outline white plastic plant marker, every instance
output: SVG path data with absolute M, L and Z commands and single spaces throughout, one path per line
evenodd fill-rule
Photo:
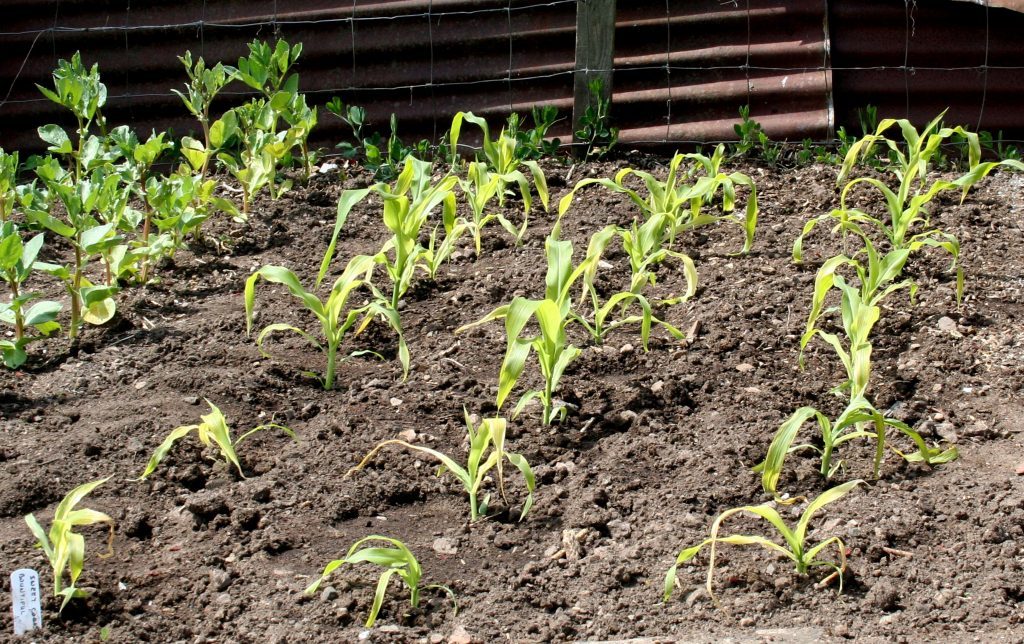
M 11 574 L 12 609 L 13 613 L 14 635 L 19 636 L 31 631 L 42 628 L 42 616 L 40 598 L 39 574 L 31 569 L 18 569 Z

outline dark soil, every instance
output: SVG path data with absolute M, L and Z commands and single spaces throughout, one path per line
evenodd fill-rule
M 57 601 L 46 598 L 45 631 L 33 641 L 98 641 L 104 627 L 113 642 L 443 642 L 618 640 L 645 637 L 655 641 L 936 641 L 1021 641 L 1024 636 L 1024 477 L 1020 477 L 1024 373 L 1024 179 L 1019 175 L 993 175 L 960 203 L 956 194 L 934 205 L 934 220 L 961 239 L 967 296 L 958 309 L 946 255 L 926 251 L 907 268 L 921 286 L 914 307 L 903 293 L 889 298 L 876 331 L 872 393 L 876 405 L 914 425 L 931 442 L 955 441 L 961 459 L 932 469 L 887 453 L 880 477 L 829 507 L 812 523 L 812 537 L 841 536 L 850 551 L 844 588 L 815 586 L 829 570 L 797 577 L 786 560 L 758 548 L 720 547 L 715 581 L 718 609 L 703 591 L 707 554 L 680 568 L 681 587 L 667 604 L 660 601 L 664 575 L 680 549 L 703 540 L 717 512 L 766 500 L 751 467 L 761 460 L 779 423 L 799 406 L 813 404 L 835 414 L 841 401 L 827 392 L 843 380 L 830 349 L 813 342 L 802 372 L 796 360 L 817 264 L 842 248 L 824 226 L 807 240 L 807 266 L 794 265 L 789 250 L 804 221 L 836 206 L 835 167 L 787 170 L 744 167 L 757 181 L 762 212 L 753 253 L 741 258 L 739 227 L 720 225 L 679 240 L 697 262 L 701 287 L 695 299 L 660 313 L 693 338 L 682 344 L 657 329 L 645 354 L 636 328 L 619 329 L 603 346 L 592 346 L 577 328 L 570 339 L 585 350 L 561 381 L 560 398 L 575 409 L 564 424 L 543 428 L 536 404 L 510 424 L 509 449 L 525 454 L 539 478 L 536 505 L 524 522 L 516 523 L 522 481 L 516 471 L 508 480 L 511 511 L 496 501 L 490 518 L 470 525 L 466 496 L 450 476 L 435 477 L 435 464 L 393 447 L 349 479 L 343 476 L 377 442 L 400 435 L 460 457 L 465 451 L 464 413 L 492 415 L 505 334 L 499 322 L 456 335 L 454 330 L 518 295 L 540 296 L 544 286 L 544 240 L 555 218 L 535 211 L 524 245 L 515 248 L 497 225 L 487 230 L 480 259 L 467 246 L 434 283 L 419 281 L 401 310 L 414 366 L 403 382 L 391 331 L 376 323 L 344 349 L 375 348 L 386 360 L 358 356 L 341 364 L 336 390 L 325 391 L 302 371 L 322 369 L 323 357 L 289 337 L 268 344 L 275 359 L 263 359 L 246 333 L 242 304 L 243 281 L 264 263 L 289 266 L 311 284 L 330 235 L 338 192 L 367 182 L 366 176 L 317 177 L 310 187 L 255 205 L 251 226 L 216 224 L 212 237 L 227 244 L 185 251 L 160 271 L 161 283 L 122 292 L 118 316 L 105 327 L 87 329 L 75 352 L 59 339 L 33 345 L 26 369 L 0 372 L 0 551 L 7 570 L 33 566 L 48 588 L 52 576 L 21 517 L 31 511 L 47 523 L 60 497 L 80 483 L 112 475 L 83 505 L 110 513 L 117 522 L 114 556 L 103 560 L 103 530 L 86 528 L 88 558 L 80 583 L 95 592 L 57 616 Z M 444 594 L 426 589 L 419 611 L 410 611 L 407 592 L 393 581 L 376 628 L 363 634 L 378 571 L 369 565 L 343 567 L 311 598 L 301 591 L 356 540 L 373 533 L 400 538 L 419 556 L 426 583 L 447 584 L 457 596 L 458 612 Z M 189 438 L 175 449 L 147 482 L 136 481 L 152 451 L 174 426 L 199 422 L 207 398 L 223 410 L 237 434 L 270 419 L 295 429 L 297 441 L 267 430 L 241 444 L 244 480 Z M 590 235 L 608 223 L 626 224 L 635 216 L 628 200 L 598 188 L 585 192 L 564 220 L 563 233 L 582 252 Z M 812 497 L 836 481 L 870 477 L 870 444 L 844 447 L 845 469 L 826 484 L 810 452 L 792 455 L 779 489 Z M 374 198 L 356 208 L 342 234 L 335 274 L 353 254 L 374 252 L 387 237 Z M 258 323 L 311 324 L 282 287 L 258 286 Z M 660 268 L 656 294 L 681 293 L 685 285 L 673 263 Z M 566 192 L 568 167 L 550 164 L 553 203 Z M 571 178 L 613 175 L 615 164 L 576 167 Z M 605 274 L 628 273 L 626 257 L 612 254 Z M 532 358 L 517 392 L 541 382 Z M 735 519 L 733 527 L 746 532 L 765 529 L 753 520 Z M 12 632 L 10 611 L 0 614 L 0 632 Z M 634 158 L 632 164 L 662 168 L 662 161 Z

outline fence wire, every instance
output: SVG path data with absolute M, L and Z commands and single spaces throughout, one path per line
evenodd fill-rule
M 747 105 L 772 138 L 831 141 L 839 124 L 856 130 L 855 108 L 878 104 L 880 116 L 927 118 L 953 102 L 949 119 L 987 129 L 1024 133 L 1024 117 L 1016 114 L 1024 56 L 1015 45 L 1024 15 L 978 3 L 856 2 L 852 0 L 746 0 L 734 2 L 670 0 L 661 3 L 618 3 L 614 69 L 598 70 L 575 66 L 574 51 L 577 0 L 464 0 L 404 2 L 392 10 L 387 3 L 358 0 L 329 10 L 311 2 L 272 3 L 268 14 L 253 17 L 246 2 L 203 3 L 197 16 L 184 15 L 196 6 L 136 8 L 127 0 L 121 13 L 105 2 L 90 6 L 59 1 L 25 5 L 8 18 L 0 40 L 11 54 L 0 65 L 0 143 L 10 147 L 29 138 L 40 123 L 59 118 L 59 109 L 38 93 L 34 84 L 47 85 L 56 60 L 81 49 L 85 62 L 97 60 L 109 90 L 107 115 L 128 117 L 139 130 L 171 124 L 184 131 L 190 124 L 171 88 L 181 86 L 185 77 L 175 57 L 190 48 L 212 58 L 220 52 L 242 55 L 252 37 L 306 42 L 299 64 L 302 91 L 321 104 L 334 95 L 367 108 L 372 124 L 381 130 L 393 111 L 407 134 L 437 139 L 456 110 L 471 110 L 496 118 L 540 104 L 557 105 L 563 114 L 556 133 L 565 136 L 576 73 L 612 71 L 614 80 L 613 114 L 625 145 L 680 145 L 729 139 L 741 105 Z M 227 101 L 256 95 L 237 86 L 221 94 Z M 341 124 L 321 117 L 322 128 L 330 136 L 339 133 Z M 153 21 L 154 14 L 193 19 Z M 968 46 L 950 47 L 949 33 Z M 231 18 L 210 19 L 214 10 Z

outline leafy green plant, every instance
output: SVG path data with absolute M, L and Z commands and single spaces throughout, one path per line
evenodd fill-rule
M 84 274 L 91 259 L 98 257 L 122 242 L 123 238 L 119 235 L 113 223 L 101 223 L 97 218 L 98 210 L 103 200 L 110 197 L 111 192 L 101 189 L 108 176 L 102 169 L 96 169 L 91 177 L 72 182 L 56 160 L 51 157 L 49 161 L 37 166 L 36 171 L 49 190 L 62 203 L 65 216 L 63 220 L 45 211 L 27 211 L 26 216 L 30 223 L 41 226 L 64 238 L 71 246 L 74 252 L 73 260 L 68 266 L 38 265 L 41 270 L 56 277 L 62 281 L 71 299 L 71 319 L 68 331 L 70 339 L 74 340 L 82 323 L 103 324 L 115 314 L 116 306 L 112 296 L 119 290 L 115 285 L 95 286 Z
M 345 557 L 328 563 L 320 577 L 303 592 L 313 594 L 325 580 L 342 565 L 368 562 L 385 568 L 377 583 L 372 606 L 365 626 L 370 629 L 375 622 L 381 608 L 389 581 L 393 575 L 397 575 L 410 590 L 410 604 L 413 609 L 418 608 L 420 596 L 422 571 L 420 564 L 406 545 L 397 539 L 376 535 L 371 535 L 356 541 L 350 548 Z M 425 589 L 439 589 L 445 591 L 454 601 L 454 593 L 446 586 L 435 584 L 424 586 Z M 361 547 L 371 541 L 383 541 L 394 547 Z
M 0 304 L 0 322 L 13 326 L 14 340 L 0 339 L 0 353 L 6 366 L 10 368 L 17 368 L 27 360 L 26 346 L 30 343 L 57 331 L 61 328 L 55 319 L 62 307 L 61 303 L 50 301 L 39 301 L 26 310 L 26 305 L 39 297 L 37 293 L 24 291 L 23 286 L 33 269 L 37 255 L 44 242 L 44 236 L 41 232 L 23 244 L 19 228 L 11 221 L 0 222 L 0 281 L 5 282 L 10 294 L 9 302 Z M 32 335 L 28 333 L 31 328 L 37 333 Z
M 712 525 L 709 538 L 697 545 L 682 550 L 677 557 L 675 563 L 667 572 L 664 583 L 663 601 L 668 601 L 676 586 L 678 567 L 693 559 L 704 547 L 710 546 L 710 554 L 706 585 L 708 594 L 717 603 L 712 587 L 717 545 L 721 543 L 737 545 L 756 545 L 783 555 L 794 563 L 796 572 L 802 575 L 807 574 L 812 568 L 824 566 L 832 569 L 842 585 L 842 576 L 846 567 L 846 546 L 838 536 L 828 537 L 814 545 L 807 544 L 807 533 L 811 519 L 825 506 L 840 499 L 863 481 L 854 480 L 827 490 L 810 502 L 794 526 L 790 527 L 771 503 L 733 508 L 725 511 L 718 515 Z M 761 535 L 735 534 L 723 537 L 719 535 L 722 523 L 728 518 L 745 513 L 766 520 L 782 539 L 783 545 Z M 834 547 L 838 556 L 838 561 L 819 559 L 819 555 L 830 546 Z
M 317 379 L 327 391 L 333 388 L 338 360 L 337 354 L 340 345 L 350 330 L 358 324 L 357 335 L 377 316 L 385 320 L 398 336 L 399 347 L 398 353 L 405 378 L 409 368 L 409 354 L 397 310 L 389 305 L 383 295 L 371 284 L 369 279 L 375 264 L 375 257 L 361 255 L 353 258 L 335 281 L 326 300 L 319 299 L 314 292 L 306 290 L 293 272 L 280 266 L 265 266 L 253 273 L 246 282 L 244 293 L 247 333 L 251 335 L 255 297 L 255 286 L 260 279 L 285 286 L 319 322 L 323 344 L 310 332 L 286 323 L 274 323 L 263 327 L 255 340 L 263 356 L 271 357 L 263 350 L 263 343 L 269 335 L 278 332 L 289 332 L 297 334 L 317 349 L 325 353 L 327 361 L 326 370 L 322 378 L 311 372 L 303 372 Z M 364 286 L 370 289 L 372 297 L 365 305 L 346 309 L 353 293 Z M 373 351 L 355 351 L 349 356 L 364 355 Z
M 86 495 L 107 481 L 109 477 L 78 486 L 66 495 L 57 507 L 49 530 L 45 531 L 33 514 L 25 515 L 25 522 L 38 542 L 37 546 L 43 549 L 53 571 L 54 579 L 54 597 L 63 597 L 60 609 L 61 613 L 71 599 L 88 596 L 87 591 L 76 586 L 78 580 L 84 569 L 85 555 L 85 542 L 83 536 L 73 531 L 76 527 L 104 523 L 108 524 L 110 530 L 107 556 L 113 555 L 112 544 L 114 533 L 114 522 L 107 514 L 91 509 L 75 509 Z M 69 583 L 65 585 L 64 574 L 68 575 Z
M 195 169 L 199 171 L 202 180 L 207 176 L 209 162 L 215 150 L 223 145 L 225 138 L 223 130 L 228 125 L 221 121 L 220 132 L 211 132 L 210 111 L 213 100 L 225 86 L 239 77 L 239 72 L 235 68 L 218 63 L 212 67 L 208 68 L 203 58 L 193 59 L 191 51 L 186 51 L 185 55 L 178 58 L 184 66 L 189 79 L 185 93 L 175 89 L 171 90 L 181 99 L 188 110 L 200 123 L 204 137 L 202 148 L 194 144 L 192 139 L 188 138 L 183 143 L 183 147 L 203 152 L 202 161 Z
M 574 144 L 585 144 L 586 148 L 583 158 L 588 160 L 603 158 L 614 148 L 618 141 L 619 129 L 611 126 L 611 98 L 603 97 L 603 81 L 599 78 L 595 78 L 588 82 L 588 87 L 591 97 L 590 101 L 580 119 L 580 128 L 574 132 Z
M 70 61 L 61 59 L 52 75 L 54 86 L 53 91 L 37 84 L 37 87 L 44 96 L 72 112 L 77 122 L 77 149 L 74 149 L 67 134 L 56 125 L 48 125 L 40 128 L 40 135 L 44 140 L 69 155 L 74 161 L 69 169 L 76 180 L 82 177 L 87 170 L 83 163 L 87 153 L 86 146 L 90 139 L 89 134 L 92 125 L 97 123 L 102 133 L 106 132 L 105 121 L 101 109 L 105 105 L 107 97 L 107 87 L 101 82 L 97 63 L 87 70 L 82 63 L 80 52 L 75 52 Z M 94 139 L 92 144 L 99 148 L 99 139 Z
M 15 205 L 19 202 L 17 191 L 18 191 L 17 176 L 19 168 L 19 153 L 16 151 L 9 153 L 0 148 L 0 224 L 10 219 Z
M 861 438 L 875 441 L 875 455 L 873 465 L 873 478 L 877 479 L 887 443 L 885 433 L 887 428 L 892 428 L 912 440 L 918 451 L 904 453 L 893 448 L 900 456 L 909 462 L 920 462 L 932 466 L 949 462 L 958 458 L 958 451 L 954 445 L 944 449 L 928 446 L 925 440 L 908 424 L 885 415 L 878 410 L 862 395 L 853 398 L 841 414 L 832 423 L 823 413 L 809 406 L 799 408 L 779 427 L 773 439 L 764 462 L 754 469 L 762 473 L 762 486 L 765 492 L 779 500 L 777 487 L 787 455 L 797 450 L 810 449 L 821 455 L 820 471 L 823 478 L 831 479 L 844 463 L 835 459 L 834 450 L 849 441 Z M 822 448 L 810 443 L 793 445 L 800 431 L 809 420 L 816 420 L 821 433 Z
M 784 149 L 782 144 L 773 142 L 768 136 L 759 122 L 750 118 L 750 106 L 746 105 L 739 108 L 741 122 L 733 126 L 739 140 L 733 145 L 733 154 L 737 156 L 758 156 L 771 167 L 776 167 L 781 159 Z
M 237 67 L 238 77 L 243 83 L 261 92 L 269 101 L 276 94 L 283 91 L 290 94 L 297 94 L 299 79 L 297 74 L 289 73 L 301 54 L 303 47 L 301 43 L 293 45 L 282 39 L 278 39 L 272 48 L 267 42 L 254 39 L 248 46 L 249 56 L 239 58 Z
M 274 423 L 260 425 L 242 434 L 237 440 L 233 439 L 225 417 L 218 407 L 208 400 L 204 399 L 211 410 L 209 414 L 201 415 L 201 424 L 181 426 L 174 429 L 157 448 L 149 460 L 139 480 L 143 480 L 150 476 L 173 447 L 175 443 L 194 431 L 202 444 L 207 447 L 215 443 L 226 463 L 235 467 L 241 477 L 245 478 L 236 451 L 237 447 L 249 436 L 266 429 L 278 429 L 293 439 L 297 439 L 294 432 L 285 426 Z
M 550 104 L 545 106 L 534 106 L 531 111 L 532 128 L 521 127 L 519 113 L 513 113 L 509 115 L 505 128 L 509 135 L 517 140 L 516 155 L 522 160 L 537 159 L 556 156 L 562 143 L 559 138 L 548 139 L 547 134 L 549 130 L 558 120 L 558 109 Z
M 549 195 L 545 174 L 536 161 L 523 160 L 524 153 L 517 139 L 503 129 L 496 140 L 491 140 L 489 127 L 485 119 L 476 116 L 470 112 L 457 112 L 453 119 L 449 135 L 451 154 L 456 159 L 458 155 L 457 148 L 463 122 L 468 122 L 480 128 L 482 134 L 481 153 L 487 168 L 498 176 L 498 187 L 497 192 L 499 205 L 503 206 L 507 193 L 507 185 L 514 182 L 520 185 L 520 195 L 525 191 L 519 178 L 524 176 L 518 167 L 525 165 L 531 174 L 534 181 L 534 185 L 545 211 L 548 211 Z
M 390 445 L 397 445 L 432 457 L 442 463 L 437 475 L 449 472 L 462 484 L 470 499 L 470 521 L 476 521 L 487 514 L 491 496 L 486 494 L 482 500 L 478 498 L 485 478 L 492 469 L 496 470 L 499 489 L 502 499 L 506 498 L 502 463 L 506 460 L 522 472 L 527 493 L 520 515 L 520 521 L 525 517 L 533 505 L 536 482 L 531 466 L 523 456 L 505 450 L 506 420 L 500 417 L 483 419 L 476 429 L 465 409 L 464 413 L 469 442 L 469 451 L 465 467 L 461 466 L 452 458 L 436 450 L 397 439 L 386 440 L 378 444 L 363 458 L 361 462 L 347 473 L 346 477 L 361 469 L 372 460 L 381 449 Z
M 302 158 L 305 182 L 309 181 L 317 156 L 316 152 L 309 149 L 308 140 L 310 135 L 318 122 L 318 113 L 316 107 L 310 107 L 307 103 L 305 96 L 301 94 L 295 94 L 282 112 L 282 117 L 289 125 L 288 137 L 299 147 Z

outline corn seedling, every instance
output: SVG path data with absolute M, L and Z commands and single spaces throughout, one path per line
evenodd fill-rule
M 845 182 L 857 162 L 871 155 L 875 145 L 888 146 L 893 164 L 893 172 L 900 186 L 894 191 L 880 180 L 872 177 L 858 177 L 848 181 L 841 192 L 840 207 L 807 222 L 794 244 L 793 255 L 795 261 L 802 261 L 803 240 L 820 222 L 835 221 L 837 231 L 856 232 L 854 226 L 870 225 L 885 235 L 893 250 L 908 250 L 913 253 L 925 246 L 941 248 L 952 256 L 951 270 L 956 269 L 958 302 L 962 297 L 964 275 L 959 263 L 960 244 L 955 236 L 932 225 L 929 212 L 930 203 L 940 192 L 960 189 L 962 202 L 971 187 L 1000 165 L 1024 170 L 1024 165 L 1017 161 L 981 162 L 978 136 L 960 127 L 950 128 L 941 126 L 943 112 L 918 133 L 908 120 L 885 119 L 879 123 L 874 134 L 867 135 L 852 145 L 846 155 L 837 183 Z M 931 165 L 944 141 L 952 137 L 961 137 L 967 144 L 969 171 L 953 181 L 935 180 L 929 184 L 928 176 Z M 882 195 L 886 214 L 880 218 L 872 216 L 863 210 L 849 206 L 847 202 L 852 188 L 862 184 L 874 188 Z M 884 132 L 894 125 L 899 125 L 904 141 L 902 145 L 885 137 Z
M 648 232 L 644 232 L 645 237 L 667 240 L 667 245 L 671 247 L 677 234 L 721 221 L 730 221 L 740 226 L 744 233 L 744 242 L 740 254 L 746 254 L 752 247 L 757 220 L 758 210 L 755 184 L 748 176 L 737 172 L 725 175 L 719 168 L 724 149 L 720 146 L 711 158 L 696 154 L 676 154 L 670 162 L 668 175 L 662 182 L 649 173 L 629 168 L 621 169 L 613 179 L 601 178 L 582 179 L 559 203 L 558 212 L 560 218 L 568 210 L 577 191 L 589 185 L 596 184 L 618 193 L 625 194 L 641 211 Z M 685 159 L 692 159 L 709 171 L 709 175 L 700 177 L 691 186 L 680 167 Z M 703 205 L 711 200 L 721 188 L 723 215 L 713 215 L 703 212 Z M 738 184 L 751 190 L 743 214 L 735 213 L 736 200 L 735 189 Z M 643 181 L 647 191 L 646 197 L 625 184 L 632 174 Z
M 595 282 L 600 260 L 608 245 L 617 235 L 622 237 L 627 247 L 636 236 L 630 231 L 622 230 L 614 226 L 608 226 L 593 235 L 589 241 L 582 280 L 583 291 L 580 303 L 589 299 L 591 306 L 590 319 L 574 310 L 569 313 L 584 328 L 595 343 L 601 344 L 610 332 L 623 325 L 640 323 L 642 347 L 647 350 L 651 326 L 656 323 L 678 339 L 683 339 L 685 335 L 673 326 L 653 315 L 652 305 L 641 292 L 645 285 L 654 282 L 654 276 L 646 270 L 649 262 L 643 262 L 634 271 L 630 290 L 612 294 L 602 303 Z M 688 290 L 685 296 L 666 300 L 666 303 L 675 303 L 689 298 L 694 294 L 696 286 L 696 272 L 691 259 L 683 254 L 661 249 L 662 256 L 675 256 L 683 261 L 685 274 L 688 281 Z M 625 315 L 631 305 L 640 307 L 641 315 Z M 660 261 L 660 257 L 655 257 L 655 261 Z
M 405 159 L 404 166 L 394 185 L 378 184 L 364 189 L 343 191 L 339 201 L 338 213 L 333 234 L 319 271 L 318 282 L 322 280 L 334 255 L 338 235 L 351 209 L 373 191 L 383 198 L 383 222 L 393 234 L 374 258 L 375 262 L 383 266 L 392 282 L 391 308 L 397 317 L 398 303 L 411 286 L 417 267 L 432 275 L 444 257 L 439 258 L 438 247 L 430 254 L 419 242 L 420 233 L 432 211 L 441 204 L 443 210 L 442 219 L 454 228 L 455 196 L 453 189 L 457 181 L 455 176 L 449 174 L 436 183 L 431 182 L 431 163 L 410 156 Z
M 470 521 L 476 521 L 488 513 L 490 494 L 479 500 L 480 489 L 487 475 L 492 469 L 496 470 L 500 495 L 505 499 L 505 491 L 503 471 L 503 463 L 506 459 L 523 473 L 527 495 L 520 513 L 520 522 L 526 516 L 533 504 L 536 481 L 530 465 L 522 455 L 504 450 L 507 425 L 505 418 L 483 419 L 475 429 L 468 413 L 464 412 L 470 447 L 465 467 L 461 466 L 452 458 L 436 450 L 397 439 L 383 441 L 373 448 L 358 465 L 347 472 L 346 477 L 360 470 L 373 459 L 380 450 L 390 445 L 397 445 L 429 456 L 438 460 L 441 464 L 437 475 L 449 472 L 460 482 L 467 493 L 470 501 Z
M 225 417 L 218 407 L 206 400 L 212 412 L 201 416 L 201 424 L 181 426 L 174 429 L 157 448 L 149 460 L 139 480 L 143 480 L 150 476 L 173 447 L 175 443 L 194 431 L 202 444 L 207 447 L 214 443 L 229 466 L 233 465 L 241 477 L 245 478 L 236 451 L 237 447 L 249 436 L 266 429 L 278 429 L 297 441 L 293 430 L 278 424 L 270 423 L 257 426 L 241 435 L 237 440 L 233 439 Z
M 842 576 L 846 567 L 846 546 L 838 536 L 831 536 L 813 545 L 806 543 L 809 524 L 814 515 L 827 505 L 840 499 L 863 481 L 854 480 L 825 491 L 809 503 L 794 527 L 788 526 L 780 514 L 770 503 L 754 506 L 745 506 L 729 509 L 718 515 L 711 527 L 710 537 L 699 544 L 681 551 L 667 573 L 664 582 L 663 601 L 668 601 L 677 584 L 678 567 L 693 559 L 703 548 L 710 546 L 710 553 L 706 587 L 709 596 L 718 604 L 712 589 L 717 545 L 721 543 L 737 545 L 756 545 L 783 555 L 793 562 L 797 573 L 805 576 L 812 568 L 824 566 L 833 570 L 842 590 Z M 719 536 L 722 523 L 728 518 L 745 513 L 766 520 L 783 540 L 783 545 L 765 536 L 736 534 L 725 536 Z M 831 546 L 835 548 L 838 558 L 837 562 L 818 558 L 820 554 Z
M 810 449 L 821 455 L 820 473 L 824 478 L 829 479 L 843 466 L 842 461 L 834 461 L 834 450 L 845 443 L 860 438 L 874 440 L 876 449 L 873 465 L 873 477 L 877 480 L 886 445 L 886 428 L 893 428 L 912 440 L 918 451 L 904 453 L 892 447 L 900 456 L 909 462 L 921 462 L 931 466 L 949 462 L 959 457 L 955 446 L 944 449 L 930 447 L 915 430 L 904 422 L 885 416 L 863 397 L 854 397 L 833 424 L 824 414 L 812 407 L 802 407 L 781 425 L 773 438 L 765 460 L 754 469 L 762 473 L 762 486 L 764 491 L 778 500 L 779 496 L 777 488 L 787 455 L 797 450 Z M 822 448 L 808 443 L 793 445 L 804 424 L 815 419 L 821 432 Z
M 109 525 L 108 553 L 100 557 L 108 557 L 113 554 L 112 547 L 114 532 L 114 521 L 106 514 L 92 509 L 75 509 L 79 502 L 95 488 L 106 482 L 109 477 L 78 486 L 66 495 L 57 508 L 49 530 L 45 531 L 33 514 L 25 515 L 25 521 L 37 541 L 37 546 L 43 549 L 53 571 L 54 579 L 54 597 L 63 597 L 60 609 L 61 613 L 70 600 L 87 596 L 87 591 L 75 586 L 84 568 L 85 556 L 85 542 L 83 536 L 73 531 L 76 527 L 104 523 Z M 65 586 L 64 575 L 68 575 L 69 583 Z
M 18 227 L 11 221 L 0 222 L 0 281 L 5 282 L 10 294 L 10 302 L 0 303 L 0 321 L 13 327 L 14 340 L 0 339 L 0 353 L 6 366 L 10 368 L 17 368 L 27 360 L 26 346 L 31 342 L 56 332 L 61 328 L 55 319 L 62 307 L 61 303 L 50 301 L 39 301 L 26 310 L 26 305 L 38 297 L 37 293 L 25 291 L 23 287 L 33 269 L 35 260 L 44 241 L 44 236 L 41 232 L 27 242 L 23 242 Z M 30 334 L 29 330 L 34 330 L 36 334 Z
M 398 336 L 399 347 L 398 354 L 403 370 L 403 378 L 407 375 L 409 367 L 409 354 L 398 313 L 369 281 L 376 261 L 374 257 L 362 255 L 353 258 L 335 281 L 326 300 L 321 300 L 311 291 L 307 291 L 293 272 L 280 266 L 264 266 L 248 278 L 244 291 L 247 333 L 251 335 L 256 283 L 261 279 L 268 282 L 285 286 L 319 321 L 323 343 L 307 331 L 286 323 L 276 323 L 265 326 L 257 335 L 256 342 L 262 354 L 270 358 L 262 346 L 268 336 L 277 332 L 289 332 L 297 334 L 326 355 L 327 363 L 323 378 L 311 372 L 303 372 L 315 378 L 328 390 L 333 389 L 338 361 L 338 349 L 348 332 L 356 327 L 355 335 L 360 334 L 376 316 L 385 320 Z M 364 286 L 371 290 L 372 299 L 362 306 L 348 308 L 350 296 L 358 289 Z M 371 351 L 354 351 L 349 357 L 368 354 L 379 355 Z
M 488 169 L 499 176 L 497 193 L 500 207 L 504 205 L 508 184 L 514 182 L 519 184 L 521 195 L 525 192 L 525 182 L 519 179 L 525 176 L 518 168 L 524 164 L 531 174 L 534 181 L 534 186 L 546 212 L 549 206 L 549 194 L 546 177 L 536 161 L 523 160 L 523 153 L 516 138 L 502 130 L 496 140 L 491 140 L 489 127 L 485 119 L 476 116 L 470 112 L 458 112 L 453 119 L 449 135 L 450 148 L 453 158 L 457 158 L 457 146 L 463 121 L 476 125 L 482 132 L 481 152 Z
M 410 604 L 413 609 L 418 608 L 420 596 L 422 571 L 420 564 L 406 545 L 397 539 L 372 534 L 359 540 L 352 545 L 344 558 L 332 561 L 325 567 L 320 577 L 303 592 L 313 594 L 331 574 L 344 564 L 371 563 L 386 568 L 378 580 L 371 609 L 365 626 L 370 629 L 375 623 L 383 602 L 388 584 L 392 576 L 397 574 L 410 590 Z M 454 600 L 454 593 L 446 586 L 434 584 L 422 587 L 426 589 L 439 589 L 444 591 Z M 363 547 L 367 542 L 383 541 L 394 547 Z
M 518 245 L 527 231 L 529 213 L 532 201 L 528 181 L 520 171 L 514 170 L 505 176 L 489 171 L 486 163 L 475 162 L 468 164 L 467 179 L 459 181 L 471 213 L 471 218 L 463 221 L 473 237 L 476 255 L 480 256 L 482 239 L 482 229 L 489 223 L 496 220 L 515 240 Z M 518 228 L 499 212 L 486 213 L 488 206 L 505 186 L 511 183 L 517 184 L 523 201 L 523 223 Z
M 513 412 L 514 417 L 534 398 L 539 398 L 542 406 L 542 422 L 546 425 L 551 423 L 556 415 L 564 419 L 568 412 L 567 407 L 554 408 L 554 393 L 566 368 L 582 351 L 567 342 L 566 329 L 573 320 L 569 292 L 572 285 L 599 259 L 598 255 L 587 256 L 576 269 L 572 267 L 572 245 L 568 240 L 562 241 L 550 236 L 545 243 L 548 263 L 544 300 L 531 300 L 519 296 L 508 304 L 498 307 L 479 320 L 459 328 L 456 333 L 498 319 L 504 319 L 507 347 L 500 371 L 496 404 L 499 411 L 520 378 L 531 350 L 536 354 L 545 384 L 543 390 L 527 391 L 518 401 Z M 525 328 L 532 318 L 537 320 L 539 334 L 532 336 L 524 335 Z

